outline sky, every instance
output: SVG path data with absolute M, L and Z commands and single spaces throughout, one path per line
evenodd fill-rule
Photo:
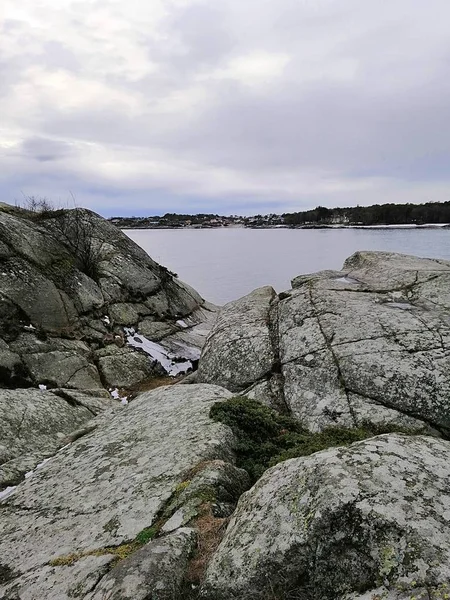
M 13 203 L 28 194 L 47 198 L 60 207 L 75 201 L 106 216 L 182 213 L 258 214 L 292 212 L 322 205 L 326 207 L 450 200 L 450 2 L 444 0 L 129 0 L 2 0 L 0 8 L 0 201 Z

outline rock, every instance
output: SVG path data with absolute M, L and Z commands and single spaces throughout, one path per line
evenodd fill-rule
M 30 323 L 49 332 L 60 333 L 71 330 L 76 318 L 76 313 L 74 305 L 68 299 L 63 296 L 54 283 L 45 277 L 34 267 L 20 258 L 14 257 L 3 263 L 0 282 L 2 295 L 19 308 Z
M 118 303 L 110 305 L 109 310 L 109 315 L 113 323 L 118 325 L 131 326 L 135 325 L 139 320 L 139 313 L 132 303 Z
M 101 352 L 101 356 L 98 360 L 98 366 L 102 379 L 108 386 L 122 388 L 129 388 L 149 379 L 153 376 L 163 376 L 165 372 L 157 361 L 153 360 L 146 354 L 142 352 L 135 352 L 128 348 L 118 348 L 114 346 L 109 346 Z M 105 350 L 112 353 L 107 355 Z
M 151 597 L 160 600 L 175 600 L 179 595 L 188 561 L 195 547 L 196 535 L 194 529 L 180 528 L 175 532 L 162 538 L 152 541 L 126 559 L 122 560 L 108 573 L 103 577 L 93 593 L 86 596 L 86 600 L 138 600 L 146 600 Z
M 68 390 L 42 391 L 38 389 L 24 389 L 20 390 L 0 390 L 0 490 L 7 486 L 18 484 L 26 472 L 31 470 L 45 458 L 53 454 L 66 443 L 66 436 L 78 429 L 97 414 L 106 409 L 118 405 L 109 398 L 75 393 Z
M 290 412 L 312 431 L 318 431 L 330 426 L 357 427 L 368 421 L 378 424 L 391 424 L 412 429 L 448 433 L 450 429 L 450 283 L 450 262 L 380 252 L 362 252 L 348 259 L 341 272 L 327 271 L 294 278 L 293 288 L 272 301 L 267 323 L 259 329 L 267 350 L 271 339 L 271 352 L 258 350 L 259 339 L 241 344 L 240 331 L 252 331 L 254 315 L 244 310 L 247 298 L 223 308 L 207 340 L 199 366 L 199 381 L 216 382 L 233 391 L 248 394 L 279 410 Z M 258 369 L 260 362 L 255 360 L 256 353 L 264 357 L 264 368 Z M 236 364 L 232 361 L 235 355 L 240 357 Z M 240 302 L 243 308 L 238 317 Z
M 166 521 L 172 516 L 168 508 L 180 488 L 186 489 L 196 473 L 200 473 L 209 461 L 233 462 L 236 441 L 230 429 L 209 419 L 209 410 L 213 403 L 230 396 L 229 392 L 216 386 L 203 385 L 162 387 L 143 394 L 110 419 L 103 419 L 95 430 L 62 449 L 31 477 L 27 479 L 1 504 L 0 519 L 0 572 L 4 573 L 0 596 L 5 598 L 43 598 L 63 600 L 71 597 L 90 598 L 106 570 L 121 590 L 121 576 L 130 566 L 136 578 L 143 578 L 139 558 L 124 565 L 123 570 L 111 571 L 113 559 L 120 553 L 129 553 L 127 543 L 133 547 L 140 533 L 161 528 L 161 514 Z M 169 562 L 176 559 L 171 552 L 168 557 L 160 556 L 161 565 Z M 235 488 L 240 489 L 243 473 L 237 470 Z M 151 561 L 152 549 L 142 559 Z M 226 471 L 231 477 L 233 468 Z
M 178 330 L 177 326 L 172 323 L 153 321 L 146 319 L 139 322 L 137 329 L 138 332 L 143 335 L 147 338 L 153 341 L 159 341 L 165 337 Z
M 222 460 L 211 460 L 200 464 L 189 477 L 183 482 L 182 487 L 166 508 L 166 514 L 171 516 L 162 527 L 162 532 L 169 532 L 187 524 L 195 517 L 199 515 L 201 508 L 205 501 L 211 502 L 222 507 L 232 508 L 226 516 L 232 512 L 239 498 L 250 486 L 250 478 L 246 471 Z
M 236 301 L 227 304 L 220 312 L 203 349 L 198 371 L 198 381 L 210 383 L 214 381 L 217 385 L 221 385 L 234 392 L 242 391 L 254 382 L 270 375 L 276 360 L 272 344 L 270 326 L 270 312 L 276 297 L 275 291 L 270 287 L 263 287 Z
M 153 260 L 140 248 L 117 228 L 91 211 L 83 209 L 49 211 L 37 213 L 10 206 L 0 205 L 0 255 L 3 259 L 0 274 L 0 373 L 3 377 L 0 384 L 7 386 L 47 384 L 82 389 L 92 389 L 100 386 L 100 378 L 92 353 L 118 337 L 124 342 L 125 334 L 121 328 L 142 325 L 151 341 L 157 341 L 169 335 L 173 336 L 165 350 L 181 356 L 176 346 L 185 346 L 188 354 L 198 359 L 200 350 L 210 326 L 210 307 L 195 291 Z M 128 386 L 136 385 L 156 372 L 134 348 L 130 348 L 136 355 L 134 359 L 128 357 L 117 376 L 103 381 L 107 385 L 117 385 L 122 381 Z M 176 340 L 180 328 L 175 322 L 181 318 L 189 318 L 195 313 L 196 326 L 206 321 L 203 336 L 192 333 L 192 343 L 189 342 L 189 331 L 183 332 L 183 340 Z M 105 373 L 118 368 L 112 359 L 102 367 Z M 85 341 L 86 351 L 74 345 Z M 149 327 L 150 318 L 161 325 Z M 24 333 L 30 333 L 29 339 L 24 341 Z
M 28 384 L 30 380 L 26 368 L 19 355 L 11 351 L 8 345 L 4 340 L 0 339 L 0 380 L 10 387 L 14 387 L 26 384 Z
M 201 598 L 212 600 L 279 598 L 292 597 L 313 600 L 396 598 L 417 597 L 416 591 L 426 589 L 430 598 L 440 598 L 450 581 L 450 531 L 448 527 L 450 500 L 448 481 L 450 474 L 450 442 L 431 438 L 390 434 L 369 439 L 346 448 L 337 448 L 281 463 L 266 472 L 253 488 L 241 498 L 220 546 L 208 568 Z
M 82 389 L 96 389 L 101 388 L 101 383 L 96 367 L 85 358 L 77 354 L 67 352 L 55 351 L 53 352 L 36 353 L 24 356 L 24 362 L 32 375 L 34 380 L 54 386 L 59 387 L 72 387 Z

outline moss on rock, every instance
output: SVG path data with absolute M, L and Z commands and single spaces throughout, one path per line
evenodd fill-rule
M 320 432 L 311 432 L 304 428 L 300 422 L 293 418 L 279 413 L 255 400 L 244 397 L 235 397 L 222 402 L 215 403 L 211 408 L 210 413 L 211 418 L 231 427 L 238 440 L 237 450 L 237 465 L 248 472 L 253 481 L 257 480 L 266 469 L 288 459 L 312 454 L 330 447 L 347 445 L 371 437 L 385 433 L 400 432 L 410 434 L 422 433 L 419 431 L 407 430 L 394 425 L 386 424 L 381 425 L 369 423 L 357 428 L 329 427 Z

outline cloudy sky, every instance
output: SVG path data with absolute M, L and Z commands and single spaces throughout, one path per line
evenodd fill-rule
M 217 212 L 228 214 L 248 214 L 302 210 L 319 204 L 331 207 L 373 203 L 439 201 L 450 200 L 450 3 L 444 0 L 122 0 L 2 0 L 0 11 L 0 201 L 12 202 L 23 193 L 44 196 L 63 204 L 72 191 L 79 205 L 88 206 L 105 215 Z

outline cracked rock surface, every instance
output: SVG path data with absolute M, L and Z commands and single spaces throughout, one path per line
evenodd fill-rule
M 198 380 L 211 383 L 218 381 L 226 388 L 253 396 L 277 408 L 284 407 L 313 432 L 331 426 L 355 427 L 369 421 L 373 423 L 390 423 L 413 429 L 450 431 L 450 262 L 381 252 L 358 252 L 346 261 L 342 271 L 326 271 L 297 277 L 292 282 L 292 289 L 277 296 L 271 295 L 263 288 L 223 308 L 210 334 L 200 361 Z M 239 356 L 236 366 L 230 367 L 229 357 Z M 250 301 L 252 310 L 245 310 Z
M 161 373 L 149 355 L 129 345 L 125 359 L 128 376 L 116 377 L 117 363 L 116 349 L 127 345 L 124 327 L 130 328 L 175 354 L 175 359 L 193 358 L 197 360 L 217 309 L 202 299 L 198 293 L 148 256 L 143 250 L 112 224 L 87 209 L 61 210 L 37 213 L 2 204 L 0 208 L 0 387 L 11 388 L 38 386 L 94 389 L 126 383 L 129 388 Z M 102 353 L 101 364 L 96 354 L 100 349 Z
M 144 529 L 151 527 L 161 528 L 176 511 L 182 510 L 184 501 L 191 503 L 197 493 L 217 488 L 217 499 L 234 502 L 248 485 L 246 473 L 233 466 L 236 441 L 230 429 L 209 419 L 209 410 L 213 403 L 230 397 L 230 393 L 218 386 L 206 385 L 170 386 L 145 393 L 111 418 L 100 420 L 96 429 L 61 450 L 33 475 L 20 484 L 12 494 L 0 503 L 0 597 L 10 600 L 89 598 L 102 598 L 110 592 L 114 598 L 128 598 L 123 589 L 129 590 L 130 598 L 137 599 L 133 590 L 152 577 L 141 564 L 146 564 L 167 582 L 167 569 L 179 559 L 183 565 L 192 545 L 192 535 L 178 529 L 186 524 L 183 519 L 170 528 L 167 539 L 162 530 L 157 544 L 130 555 L 128 562 L 118 563 L 114 551 L 132 543 Z M 185 538 L 186 545 L 181 544 L 179 555 L 172 548 L 177 538 Z M 164 557 L 164 545 L 169 556 Z
M 450 442 L 429 437 L 390 434 L 372 438 L 345 448 L 334 448 L 305 457 L 288 460 L 268 470 L 251 490 L 242 495 L 224 538 L 208 568 L 201 596 L 202 600 L 257 600 L 269 598 L 300 598 L 304 600 L 368 600 L 418 598 L 435 600 L 445 598 L 450 580 L 450 489 L 448 483 L 450 475 Z
M 15 485 L 21 481 L 25 473 L 32 470 L 44 459 L 56 453 L 59 448 L 68 443 L 68 436 L 79 430 L 94 417 L 105 410 L 120 408 L 118 404 L 112 400 L 106 392 L 102 395 L 91 395 L 79 391 L 58 389 L 50 391 L 42 391 L 38 389 L 0 390 L 0 492 L 3 488 Z

